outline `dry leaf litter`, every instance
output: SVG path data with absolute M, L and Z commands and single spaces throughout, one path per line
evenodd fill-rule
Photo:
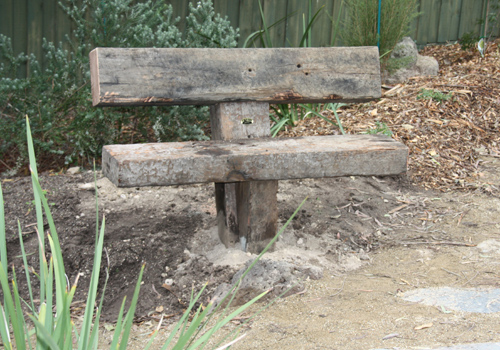
M 385 123 L 392 133 L 394 139 L 402 142 L 409 147 L 409 177 L 411 182 L 429 189 L 437 189 L 442 191 L 459 190 L 479 190 L 491 193 L 499 190 L 494 184 L 483 181 L 480 166 L 482 154 L 500 158 L 500 137 L 499 128 L 500 106 L 500 38 L 488 45 L 484 58 L 475 50 L 463 51 L 459 44 L 450 45 L 429 46 L 423 49 L 419 54 L 435 57 L 440 65 L 439 75 L 430 77 L 416 77 L 394 86 L 382 85 L 382 99 L 368 103 L 344 106 L 337 111 L 344 129 L 347 134 L 357 134 L 373 130 Z M 338 134 L 340 129 L 317 117 L 300 120 L 296 127 L 288 128 L 279 134 L 280 137 Z M 331 120 L 336 121 L 333 113 L 327 111 L 322 113 Z M 428 96 L 435 93 L 435 99 Z

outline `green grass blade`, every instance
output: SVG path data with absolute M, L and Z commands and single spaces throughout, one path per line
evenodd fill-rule
M 28 288 L 30 300 L 30 304 L 31 312 L 34 313 L 35 311 L 34 301 L 33 296 L 31 282 L 30 276 L 29 267 L 27 260 L 27 256 L 25 251 L 24 244 L 22 236 L 22 231 L 20 223 L 18 219 L 18 231 L 20 247 L 22 255 L 23 260 L 23 264 Z
M 155 330 L 151 336 L 150 339 L 146 345 L 144 349 L 145 350 L 149 350 L 149 349 L 156 338 L 157 334 L 158 334 L 158 330 Z
M 53 282 L 54 264 L 52 256 L 49 261 L 48 271 L 46 285 L 45 283 L 47 289 L 45 293 L 47 298 L 45 302 L 48 311 L 45 315 L 44 320 L 41 320 L 41 317 L 39 317 L 40 322 L 42 322 L 45 326 L 48 331 L 52 331 L 53 321 L 52 309 L 53 305 Z
M 328 118 L 322 115 L 316 111 L 306 106 L 307 105 L 300 104 L 300 106 L 309 112 L 336 126 L 338 127 L 343 135 L 345 135 L 345 132 L 340 121 L 340 119 L 336 110 L 341 107 L 336 104 L 332 105 L 334 106 L 337 105 L 333 110 L 332 110 L 336 118 L 337 122 L 338 123 L 335 123 Z
M 35 187 L 35 178 L 38 179 L 38 174 L 37 169 L 36 160 L 30 126 L 28 116 L 26 116 L 26 129 L 28 149 L 29 161 L 29 166 L 32 176 L 33 190 Z M 35 205 L 37 222 L 37 227 L 39 233 L 40 231 L 41 246 L 45 246 L 44 234 L 43 214 L 40 197 L 38 192 L 34 190 L 34 201 Z M 45 271 L 40 267 L 40 301 L 45 300 L 45 286 L 46 276 L 44 275 Z M 40 264 L 44 259 L 44 256 L 42 256 L 42 253 L 39 249 L 39 260 Z
M 315 21 L 317 17 L 321 12 L 324 9 L 325 5 L 322 5 L 318 10 L 309 22 L 307 26 L 304 30 L 304 33 L 299 44 L 299 47 L 305 47 L 304 45 L 310 33 L 312 26 Z
M 95 159 L 93 163 L 94 171 L 94 180 L 95 200 L 96 220 L 96 225 L 95 242 L 95 246 L 96 248 L 98 244 L 99 234 L 99 205 L 98 196 L 97 179 L 97 175 L 95 163 Z
M 179 331 L 179 329 L 183 328 L 184 329 L 186 326 L 190 313 L 196 302 L 198 300 L 206 286 L 206 283 L 205 285 L 199 293 L 193 298 L 191 295 L 190 303 L 188 307 L 184 312 L 181 318 L 177 323 L 170 333 L 169 337 L 162 348 L 162 350 L 165 350 L 171 344 L 174 337 Z M 181 330 L 181 337 L 184 332 L 184 330 Z M 193 291 L 190 292 L 193 294 Z
M 294 284 L 285 290 L 280 294 L 271 300 L 271 302 L 267 303 L 256 312 L 243 322 L 237 327 L 226 335 L 224 338 L 222 338 L 216 346 L 218 346 L 224 342 L 229 338 L 235 333 L 239 332 L 239 330 L 264 311 L 272 305 L 278 300 L 285 295 L 285 294 L 296 286 L 296 284 Z
M 280 132 L 284 126 L 290 120 L 286 118 L 282 118 L 284 119 L 279 120 L 279 122 L 272 127 L 271 130 L 271 136 L 274 137 L 278 134 L 279 130 Z
M 268 30 L 284 22 L 289 18 L 297 13 L 297 11 L 293 11 L 293 12 L 283 17 L 269 26 L 265 26 L 265 28 L 254 32 L 249 35 L 244 42 L 243 47 L 246 48 L 250 46 L 252 44 L 258 39 L 260 39 L 262 43 L 262 47 L 266 47 L 266 44 L 264 40 L 264 36 L 266 29 Z M 262 17 L 262 13 L 261 11 L 261 15 Z
M 96 313 L 94 324 L 90 337 L 89 342 L 89 347 L 93 349 L 97 349 L 98 341 L 99 329 L 98 325 L 99 325 L 101 313 L 103 305 L 104 297 L 107 286 L 107 285 L 109 278 L 109 273 L 107 267 L 106 269 L 106 276 L 103 288 L 102 290 L 100 302 Z
M 7 244 L 6 240 L 5 221 L 4 203 L 1 182 L 0 180 L 0 260 L 2 264 L 4 267 L 4 273 L 7 274 Z
M 3 306 L 0 302 L 0 334 L 5 350 L 11 350 L 12 348 L 9 327 L 5 311 Z
M 250 34 L 246 39 L 243 45 L 243 48 L 247 48 L 253 43 L 258 39 L 256 38 L 262 37 L 263 31 L 264 30 L 259 30 Z
M 2 188 L 1 181 L 0 182 L 0 261 L 4 269 L 4 274 L 7 275 L 8 273 L 7 268 L 8 264 L 7 255 L 7 247 L 5 225 L 5 219 L 4 204 Z M 5 321 L 5 325 L 7 325 L 10 318 L 8 311 L 2 308 L 3 317 Z M 6 339 L 2 336 L 4 344 L 8 344 Z M 3 304 L 5 305 L 5 295 L 4 300 Z
M 57 314 L 56 326 L 54 331 L 52 332 L 53 338 L 59 345 L 60 349 L 70 349 L 72 344 L 72 325 L 70 311 L 70 306 L 74 295 L 76 290 L 76 283 L 72 285 L 70 291 L 64 290 L 63 293 L 63 304 L 61 308 L 63 310 L 61 314 Z M 49 332 L 53 329 L 46 326 L 46 328 Z M 48 299 L 47 306 L 51 306 Z M 50 242 L 50 235 L 49 240 Z
M 179 339 L 176 345 L 172 350 L 180 350 L 185 348 L 187 344 L 189 344 L 193 337 L 197 332 L 198 328 L 209 310 L 208 307 L 200 313 L 202 306 L 200 305 L 197 310 L 190 323 L 186 330 Z
M 311 23 L 312 21 L 312 17 L 311 19 L 312 13 L 312 0 L 309 0 L 308 15 L 308 22 Z M 310 29 L 308 32 L 307 47 L 311 47 L 312 45 L 312 32 Z M 304 26 L 303 27 L 304 29 Z
M 89 345 L 95 302 L 97 294 L 98 283 L 99 279 L 102 256 L 105 225 L 105 216 L 103 218 L 100 231 L 95 248 L 93 267 L 85 311 L 84 316 L 84 324 L 82 325 L 78 348 L 81 349 L 87 349 Z
M 203 343 L 212 337 L 214 333 L 224 326 L 233 319 L 244 311 L 253 304 L 266 295 L 270 291 L 265 291 L 252 299 L 248 302 L 238 308 L 227 316 L 221 321 L 217 322 L 217 324 L 212 327 L 208 332 L 204 334 L 195 342 L 193 344 L 190 348 L 195 349 Z
M 201 322 L 206 319 L 206 316 L 211 312 L 213 307 L 213 303 L 211 301 L 200 314 L 200 310 L 202 309 L 201 305 L 198 309 L 196 313 L 193 317 L 189 328 L 183 336 L 179 338 L 177 345 L 181 344 L 181 347 L 177 347 L 181 350 L 192 343 L 200 332 L 205 328 L 206 322 L 200 327 Z M 192 306 L 194 306 L 201 296 L 208 284 L 205 284 L 203 288 L 199 292 L 195 298 L 191 301 L 189 311 L 190 311 Z
M 61 315 L 64 311 L 64 294 L 66 291 L 67 286 L 63 263 L 58 255 L 55 251 L 57 248 L 55 247 L 54 240 L 51 235 L 48 235 L 49 244 L 51 248 L 52 255 L 50 260 L 54 267 L 55 290 L 56 302 L 56 311 L 57 315 Z M 51 291 L 47 287 L 47 303 L 52 295 L 50 295 Z M 51 271 L 49 268 L 49 274 Z
M 261 1 L 259 0 L 258 5 L 259 3 L 259 8 L 263 25 L 265 36 L 265 47 L 270 48 L 274 47 L 273 46 L 271 37 L 269 32 L 269 28 L 267 26 L 266 22 L 265 17 L 262 6 Z
M 91 279 L 84 316 L 84 323 L 81 330 L 78 347 L 81 349 L 86 349 L 95 347 L 98 341 L 98 326 L 91 327 L 94 313 L 94 307 L 97 296 L 97 291 L 102 258 L 104 234 L 105 228 L 105 216 L 99 230 L 99 209 L 98 200 L 97 177 L 95 169 L 95 161 L 94 164 L 94 178 L 95 196 L 96 218 L 96 229 L 94 255 L 93 270 L 91 275 Z M 105 282 L 105 284 L 99 306 L 97 310 L 95 324 L 98 325 L 101 313 L 104 293 L 109 276 L 108 271 Z
M 144 263 L 141 268 L 134 292 L 129 309 L 126 316 L 124 326 L 122 337 L 120 344 L 120 350 L 125 350 L 127 346 L 129 336 L 134 316 L 141 285 L 143 272 L 145 267 Z
M 37 337 L 38 340 L 42 342 L 42 344 L 46 344 L 50 350 L 60 350 L 60 348 L 49 332 L 45 329 L 44 325 L 34 317 L 31 315 L 29 315 L 30 318 L 35 325 L 36 329 Z
M 18 285 L 14 265 L 12 268 L 13 279 L 12 280 L 12 289 L 14 294 L 14 298 L 16 313 L 16 317 L 18 321 L 17 326 L 22 332 L 22 336 L 23 338 L 22 342 L 22 346 L 18 346 L 16 341 L 16 345 L 18 349 L 26 349 L 25 334 L 26 334 L 24 331 L 26 328 L 21 305 L 21 299 L 19 295 L 19 291 L 17 285 Z
M 337 22 L 336 20 L 335 26 L 333 26 L 333 18 L 331 18 L 332 23 L 332 27 L 334 27 L 334 31 L 333 30 L 331 41 L 330 47 L 331 46 L 333 47 L 335 43 L 337 37 L 339 25 L 340 23 L 340 19 L 342 12 L 342 8 L 344 4 L 344 0 L 342 0 L 340 6 L 339 12 L 337 18 Z
M 197 297 L 193 297 L 194 293 L 194 289 L 191 289 L 190 303 L 188 307 L 184 312 L 182 317 L 178 324 L 182 326 L 179 332 L 179 339 L 175 345 L 171 350 L 176 350 L 183 349 L 187 343 L 187 342 L 179 340 L 183 339 L 187 329 L 188 329 L 189 316 L 196 303 L 199 299 L 201 295 L 207 284 L 204 285 L 204 286 L 196 296 Z M 194 317 L 199 313 L 199 309 L 198 311 Z
M 64 314 L 60 321 L 63 325 L 63 329 L 64 333 L 63 338 L 64 338 L 63 349 L 71 350 L 73 344 L 72 329 L 72 325 L 70 308 L 74 295 L 76 291 L 76 282 L 71 288 L 69 292 L 66 294 L 64 310 Z
M 2 263 L 0 261 L 0 282 L 4 296 L 5 300 L 5 307 L 8 311 L 10 318 L 14 334 L 14 338 L 16 343 L 17 349 L 25 349 L 24 336 L 24 332 L 23 328 L 21 324 L 22 320 L 18 320 L 17 315 L 15 308 L 15 302 L 9 287 L 8 278 L 6 274 Z M 15 289 L 15 285 L 13 285 L 13 289 Z M 9 319 L 6 320 L 9 322 Z
M 125 304 L 126 300 L 126 296 L 125 296 L 122 302 L 119 312 L 113 337 L 110 348 L 110 350 L 114 350 L 118 349 L 118 345 L 120 338 L 121 333 L 123 328 L 123 324 L 122 320 L 124 312 Z M 79 347 L 79 349 L 83 350 L 84 349 Z

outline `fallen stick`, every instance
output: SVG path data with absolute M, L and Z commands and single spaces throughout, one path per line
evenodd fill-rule
M 434 242 L 424 241 L 422 242 L 402 242 L 400 243 L 409 245 L 420 244 L 424 244 L 443 245 L 461 246 L 474 247 L 478 245 L 474 244 L 464 243 L 459 242 L 445 241 Z

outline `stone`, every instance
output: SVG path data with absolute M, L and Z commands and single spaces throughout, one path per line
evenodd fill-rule
M 491 240 L 486 240 L 478 244 L 477 247 L 482 253 L 492 253 L 498 255 L 500 255 L 500 241 L 493 239 L 489 239 Z
M 437 287 L 435 288 L 428 288 L 411 290 L 400 294 L 399 296 L 406 301 L 417 302 L 426 305 L 434 306 L 443 311 L 448 310 L 477 313 L 496 313 L 500 312 L 500 289 L 496 288 L 470 288 L 464 289 L 449 287 Z
M 69 175 L 74 175 L 78 174 L 81 170 L 79 166 L 75 166 L 77 167 L 73 167 L 67 168 L 69 169 L 65 172 Z
M 409 37 L 405 37 L 396 45 L 391 54 L 391 58 L 397 59 L 406 58 L 413 64 L 417 61 L 418 56 L 419 56 L 417 47 L 415 42 Z
M 409 37 L 405 37 L 396 45 L 388 62 L 382 72 L 382 80 L 387 84 L 394 84 L 401 83 L 412 77 L 421 76 L 434 76 L 438 74 L 439 69 L 439 65 L 436 59 L 432 57 L 424 56 L 418 54 L 418 50 L 414 41 Z

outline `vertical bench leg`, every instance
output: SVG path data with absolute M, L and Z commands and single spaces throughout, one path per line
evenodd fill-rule
M 243 250 L 258 254 L 276 234 L 278 217 L 277 204 L 277 197 L 278 181 L 252 181 L 239 183 L 216 183 L 215 188 L 219 236 L 222 242 L 228 247 L 239 241 Z M 257 102 L 246 102 L 242 103 L 222 103 L 211 107 L 211 121 L 212 139 L 217 140 L 223 140 L 266 137 L 270 137 L 269 104 Z

